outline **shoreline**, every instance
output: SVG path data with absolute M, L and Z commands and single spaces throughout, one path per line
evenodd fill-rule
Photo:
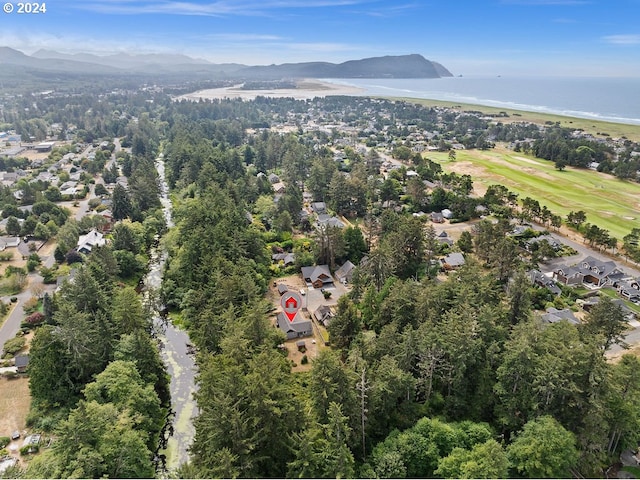
M 477 111 L 490 115 L 496 116 L 503 112 L 507 113 L 508 117 L 496 117 L 497 121 L 506 123 L 517 122 L 527 122 L 541 125 L 558 122 L 560 126 L 584 131 L 603 138 L 610 137 L 616 138 L 625 137 L 634 141 L 640 141 L 640 125 L 635 124 L 588 118 L 529 110 L 522 110 L 485 105 L 394 95 L 379 95 L 367 94 L 367 89 L 359 87 L 316 78 L 297 80 L 295 89 L 271 89 L 243 90 L 240 83 L 235 86 L 201 90 L 178 96 L 173 100 L 182 100 L 197 101 L 201 99 L 210 100 L 232 99 L 253 100 L 260 96 L 275 98 L 292 98 L 296 100 L 309 100 L 317 97 L 336 96 L 360 96 L 410 102 L 430 107 L 443 107 L 463 111 Z
M 478 111 L 490 115 L 496 115 L 495 120 L 505 123 L 526 122 L 542 125 L 550 123 L 559 123 L 560 126 L 584 131 L 598 137 L 604 138 L 608 137 L 617 138 L 625 137 L 633 141 L 640 142 L 640 125 L 634 124 L 591 119 L 551 113 L 545 113 L 536 111 L 520 110 L 490 106 L 479 104 L 471 104 L 447 101 L 418 98 L 390 96 L 375 96 L 375 98 L 386 98 L 392 100 L 400 100 L 427 106 L 443 107 L 461 111 Z M 501 111 L 507 113 L 508 117 L 498 117 Z

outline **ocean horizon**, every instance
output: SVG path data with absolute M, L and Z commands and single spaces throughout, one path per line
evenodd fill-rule
M 603 121 L 635 125 L 640 125 L 640 78 L 612 77 L 553 77 L 466 76 L 431 79 L 322 79 L 335 84 L 357 87 L 363 90 L 359 95 L 387 96 L 428 99 L 544 113 Z

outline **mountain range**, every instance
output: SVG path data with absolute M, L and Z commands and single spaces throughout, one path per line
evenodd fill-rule
M 257 79 L 264 80 L 286 78 L 437 78 L 453 75 L 439 63 L 430 61 L 418 54 L 376 57 L 348 61 L 337 64 L 326 62 L 309 62 L 262 66 L 249 66 L 235 63 L 215 64 L 202 59 L 197 59 L 183 55 L 161 54 L 134 55 L 125 53 L 103 56 L 83 53 L 71 55 L 49 50 L 39 50 L 31 55 L 27 55 L 17 50 L 7 47 L 0 47 L 0 65 L 18 67 L 22 70 L 74 74 L 149 74 L 153 75 L 172 74 L 198 74 L 209 75 L 220 78 Z

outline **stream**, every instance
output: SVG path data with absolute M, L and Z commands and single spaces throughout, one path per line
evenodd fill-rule
M 195 383 L 196 367 L 189 338 L 186 332 L 176 327 L 161 313 L 163 309 L 157 298 L 162 282 L 163 268 L 168 255 L 163 249 L 162 245 L 159 241 L 151 248 L 150 255 L 149 270 L 144 280 L 145 299 L 152 304 L 154 315 L 154 329 L 160 344 L 160 353 L 170 378 L 171 408 L 160 441 L 160 447 L 156 457 L 157 476 L 165 478 L 180 465 L 189 462 L 189 448 L 195 434 L 193 419 L 197 414 L 197 405 L 193 395 L 197 388 Z M 168 186 L 165 180 L 165 167 L 162 155 L 155 161 L 160 183 L 160 198 L 166 223 L 168 228 L 173 227 L 171 204 L 168 194 Z

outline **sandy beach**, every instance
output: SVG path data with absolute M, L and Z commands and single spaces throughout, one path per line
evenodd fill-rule
M 252 100 L 259 96 L 275 98 L 292 98 L 300 100 L 312 99 L 316 97 L 324 97 L 334 95 L 357 95 L 365 91 L 364 89 L 343 85 L 334 84 L 313 79 L 307 79 L 296 82 L 296 89 L 270 89 L 246 90 L 241 88 L 242 84 L 229 87 L 202 90 L 176 97 L 176 100 L 192 100 L 209 99 L 240 98 L 246 100 Z

